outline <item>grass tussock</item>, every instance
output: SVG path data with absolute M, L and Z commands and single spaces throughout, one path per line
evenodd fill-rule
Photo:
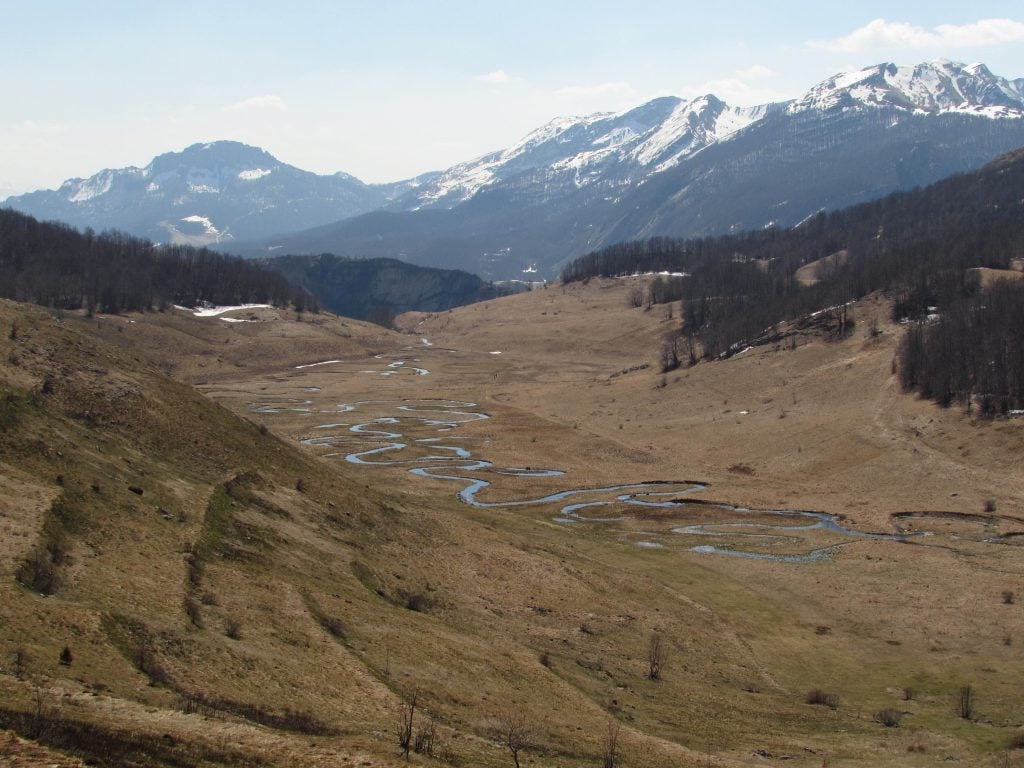
M 834 693 L 830 693 L 818 688 L 809 690 L 805 697 L 805 703 L 812 705 L 826 706 L 832 709 L 838 708 L 839 704 L 839 696 Z

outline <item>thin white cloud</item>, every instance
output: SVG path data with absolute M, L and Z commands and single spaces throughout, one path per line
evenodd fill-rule
M 761 64 L 755 64 L 750 67 L 736 71 L 735 74 L 738 79 L 743 80 L 759 80 L 774 77 L 777 73 L 766 66 Z
M 581 97 L 608 96 L 616 95 L 614 96 L 628 95 L 634 93 L 634 90 L 630 84 L 625 82 L 618 81 L 616 82 L 607 82 L 590 86 L 576 85 L 562 87 L 555 92 L 558 96 Z
M 287 111 L 287 107 L 284 101 L 280 96 L 271 94 L 257 96 L 251 97 L 230 105 L 224 108 L 225 111 L 263 110 L 267 109 L 279 111 Z
M 844 36 L 830 40 L 808 41 L 808 47 L 835 52 L 854 53 L 882 46 L 895 46 L 914 49 L 935 48 L 959 48 L 989 46 L 1024 41 L 1024 23 L 1010 19 L 984 19 L 965 25 L 939 25 L 930 30 L 904 22 L 893 22 L 878 18 Z
M 519 81 L 521 78 L 510 75 L 502 69 L 498 69 L 484 74 L 478 75 L 473 78 L 475 81 L 495 85 L 501 85 Z

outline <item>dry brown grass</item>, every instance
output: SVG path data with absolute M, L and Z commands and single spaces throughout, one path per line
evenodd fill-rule
M 988 288 L 998 280 L 1017 280 L 1024 279 L 1024 272 L 1018 268 L 1008 269 L 978 268 L 968 269 L 968 272 L 977 275 L 980 285 L 984 288 Z
M 638 766 L 699 765 L 709 751 L 720 765 L 762 764 L 765 754 L 790 757 L 799 765 L 926 765 L 946 756 L 979 765 L 1013 733 L 1024 663 L 1003 638 L 1023 629 L 1017 606 L 1001 603 L 1003 590 L 1020 591 L 1024 569 L 1018 547 L 983 540 L 1023 529 L 1022 434 L 1014 422 L 980 423 L 899 394 L 889 372 L 896 335 L 882 300 L 854 307 L 859 329 L 876 315 L 884 333 L 830 344 L 807 337 L 795 350 L 766 348 L 668 375 L 665 388 L 655 387 L 657 340 L 678 319 L 626 306 L 631 281 L 594 281 L 403 321 L 415 334 L 395 335 L 348 321 L 296 322 L 287 316 L 237 326 L 177 315 L 50 323 L 42 312 L 0 304 L 0 321 L 18 315 L 28 334 L 18 366 L 0 367 L 4 386 L 16 387 L 67 367 L 53 400 L 28 415 L 19 445 L 46 443 L 48 454 L 7 450 L 0 482 L 28 500 L 0 523 L 22 533 L 7 551 L 14 558 L 56 492 L 55 475 L 84 494 L 85 533 L 77 534 L 65 588 L 49 599 L 30 594 L 7 577 L 0 585 L 1 651 L 25 645 L 31 653 L 30 681 L 0 675 L 4 699 L 27 711 L 38 680 L 51 703 L 79 720 L 197 743 L 231 763 L 259 757 L 271 764 L 388 765 L 402 763 L 391 733 L 398 700 L 413 691 L 463 765 L 510 765 L 508 752 L 488 738 L 487 723 L 510 711 L 529 711 L 543 726 L 539 746 L 524 753 L 539 766 L 600 762 L 610 711 L 622 722 L 622 762 Z M 320 423 L 355 421 L 338 403 L 455 397 L 476 402 L 493 417 L 458 428 L 465 446 L 503 466 L 559 467 L 565 478 L 522 480 L 496 477 L 488 498 L 636 480 L 708 480 L 701 498 L 758 506 L 815 509 L 841 514 L 862 530 L 894 530 L 893 513 L 919 512 L 899 523 L 935 533 L 912 544 L 853 539 L 829 562 L 795 565 L 694 554 L 670 528 L 719 514 L 711 507 L 636 515 L 611 524 L 555 525 L 550 508 L 473 509 L 457 502 L 453 483 L 412 477 L 402 468 L 361 468 L 294 444 Z M 315 715 L 333 734 L 309 737 L 263 728 L 228 710 L 205 717 L 180 712 L 188 695 Z M 204 554 L 202 630 L 192 625 L 181 606 L 191 587 L 185 549 Z M 186 388 L 163 385 L 147 361 L 160 354 L 166 367 L 253 423 L 242 423 Z M 125 649 L 149 641 L 171 684 L 153 688 Z M 952 699 L 964 679 L 974 681 L 984 726 L 956 718 Z M 310 398 L 319 413 L 253 414 L 250 403 Z M 647 680 L 648 642 L 657 633 L 669 650 L 660 680 Z M 114 378 L 119 389 L 138 388 L 143 408 L 102 408 Z M 430 376 L 378 375 L 394 359 L 419 360 Z M 808 707 L 803 698 L 815 686 L 840 696 L 840 708 Z M 900 729 L 880 729 L 874 714 L 894 705 L 906 714 Z M 351 363 L 298 369 L 293 366 L 337 357 Z M 405 607 L 416 593 L 430 598 L 423 612 Z M 998 513 L 976 520 L 986 499 L 996 500 Z M 241 472 L 250 478 L 227 494 L 224 484 Z M 652 536 L 663 549 L 639 549 L 634 542 Z M 65 644 L 75 652 L 72 667 L 58 663 Z M 243 627 L 239 639 L 224 635 L 231 621 Z M 88 364 L 115 374 L 88 378 Z M 366 415 L 395 415 L 385 402 Z

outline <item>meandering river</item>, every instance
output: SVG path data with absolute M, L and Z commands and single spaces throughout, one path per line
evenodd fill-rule
M 454 434 L 460 427 L 492 418 L 473 402 L 441 399 L 393 400 L 364 400 L 319 408 L 310 396 L 249 404 L 252 411 L 262 414 L 291 412 L 331 415 L 332 420 L 312 427 L 300 442 L 327 457 L 338 457 L 351 464 L 372 468 L 401 468 L 416 476 L 457 484 L 457 497 L 465 504 L 484 509 L 504 509 L 520 507 L 551 508 L 552 519 L 563 524 L 593 523 L 614 524 L 660 512 L 661 531 L 625 531 L 639 547 L 657 549 L 687 541 L 686 549 L 695 553 L 759 559 L 788 563 L 804 563 L 827 559 L 848 542 L 861 539 L 901 542 L 919 532 L 864 532 L 844 526 L 837 516 L 821 512 L 785 509 L 754 509 L 689 497 L 709 489 L 704 482 L 649 480 L 593 487 L 568 484 L 542 494 L 528 493 L 539 481 L 566 476 L 562 468 L 538 468 L 530 465 L 499 467 L 474 449 L 474 438 Z M 381 370 L 368 370 L 337 359 L 304 365 L 297 368 L 332 366 L 332 371 L 361 374 L 427 376 L 429 371 L 405 360 L 391 361 Z M 811 537 L 824 541 L 818 547 Z

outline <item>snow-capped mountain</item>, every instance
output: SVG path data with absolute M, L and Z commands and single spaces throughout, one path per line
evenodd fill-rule
M 106 169 L 86 179 L 70 179 L 53 191 L 41 191 L 7 199 L 5 204 L 40 218 L 61 220 L 75 225 L 97 229 L 116 228 L 160 242 L 184 242 L 203 245 L 265 236 L 278 232 L 311 227 L 377 208 L 387 201 L 387 190 L 368 186 L 348 174 L 316 175 L 283 163 L 262 149 L 235 142 L 222 141 L 191 146 L 182 151 L 160 155 L 143 168 Z
M 394 207 L 414 210 L 433 207 L 453 207 L 468 200 L 482 190 L 508 183 L 541 185 L 544 197 L 594 184 L 614 187 L 636 183 L 649 174 L 669 168 L 708 145 L 724 139 L 768 114 L 775 105 L 747 108 L 732 108 L 711 95 L 687 101 L 674 97 L 663 97 L 621 114 L 601 113 L 585 117 L 555 119 L 529 134 L 514 146 L 450 168 L 428 183 L 399 198 Z
M 818 210 L 838 208 L 932 182 L 950 174 L 970 170 L 1024 143 L 1024 81 L 997 77 L 983 65 L 935 61 L 908 67 L 883 64 L 827 78 L 797 100 L 751 108 L 732 108 L 712 95 L 689 100 L 662 97 L 625 113 L 553 120 L 510 148 L 453 167 L 393 200 L 386 214 L 370 214 L 263 244 L 284 251 L 396 256 L 426 264 L 467 269 L 494 278 L 513 277 L 535 266 L 541 276 L 552 277 L 561 262 L 612 242 L 657 235 L 692 236 L 795 224 Z
M 627 111 L 553 120 L 512 146 L 437 172 L 387 185 L 368 186 L 347 175 L 319 176 L 283 164 L 262 150 L 231 142 L 198 145 L 156 158 L 146 167 L 101 172 L 88 179 L 67 181 L 59 190 L 9 198 L 7 204 L 31 214 L 98 229 L 113 227 L 161 241 L 216 243 L 227 250 L 255 255 L 334 252 L 340 255 L 391 256 L 431 266 L 468 269 L 490 278 L 508 278 L 536 268 L 538 277 L 552 277 L 561 263 L 594 248 L 637 237 L 702 235 L 795 224 L 818 210 L 839 208 L 972 169 L 1024 143 L 1024 79 L 1007 80 L 979 64 L 965 65 L 943 60 L 907 67 L 886 63 L 829 77 L 792 102 L 733 108 L 711 94 L 688 100 L 664 96 Z
M 1018 83 L 994 75 L 982 64 L 961 65 L 944 59 L 911 67 L 886 63 L 835 76 L 814 87 L 802 98 L 791 104 L 788 109 L 792 113 L 811 110 L 824 111 L 835 108 L 887 107 L 930 114 L 961 113 L 994 118 L 1021 117 L 1024 109 L 1024 95 Z
M 480 192 L 509 183 L 543 185 L 542 195 L 550 197 L 594 183 L 610 187 L 637 184 L 653 174 L 669 170 L 706 147 L 725 141 L 781 109 L 794 116 L 802 112 L 827 112 L 834 109 L 863 109 L 887 107 L 922 114 L 958 113 L 995 118 L 1019 118 L 1024 116 L 1024 93 L 1016 83 L 994 75 L 983 64 L 964 65 L 946 61 L 937 61 L 910 67 L 882 64 L 828 78 L 797 101 L 746 108 L 730 107 L 711 94 L 690 100 L 664 96 L 622 114 L 601 113 L 579 118 L 557 118 L 531 133 L 514 146 L 450 168 L 433 181 L 399 198 L 395 207 L 409 209 L 458 206 Z

